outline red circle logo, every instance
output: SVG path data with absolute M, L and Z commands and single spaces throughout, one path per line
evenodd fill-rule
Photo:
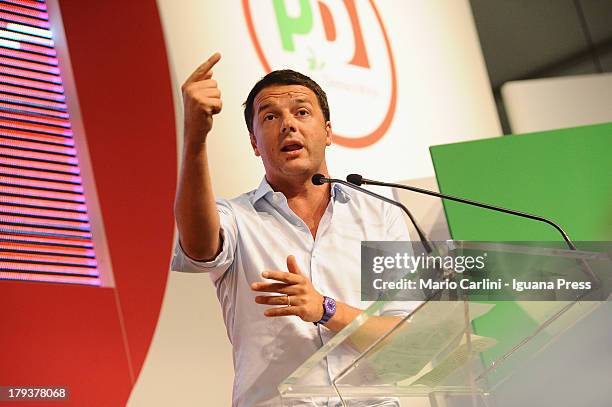
M 279 67 L 290 66 L 302 72 L 307 71 L 324 86 L 330 100 L 335 105 L 334 117 L 338 113 L 341 130 L 339 134 L 334 131 L 333 140 L 336 144 L 351 148 L 363 148 L 378 142 L 388 130 L 394 116 L 397 102 L 397 76 L 390 42 L 380 15 L 372 0 L 315 1 L 301 0 L 297 3 L 288 4 L 283 0 L 257 1 L 257 7 L 252 9 L 250 0 L 241 0 L 249 33 L 257 55 L 266 73 L 272 72 L 272 66 Z M 269 45 L 265 53 L 261 43 Z

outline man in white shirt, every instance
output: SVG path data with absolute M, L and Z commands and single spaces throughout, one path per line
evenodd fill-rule
M 332 143 L 332 129 L 326 95 L 316 83 L 302 74 L 289 70 L 275 71 L 267 75 L 254 86 L 245 103 L 245 117 L 254 153 L 262 158 L 266 175 L 257 189 L 229 201 L 214 199 L 206 153 L 207 139 L 213 125 L 213 116 L 222 110 L 221 95 L 210 70 L 221 58 L 217 52 L 193 72 L 182 87 L 185 112 L 183 157 L 175 205 L 175 212 L 180 239 L 172 270 L 209 273 L 216 287 L 229 338 L 233 345 L 235 374 L 233 398 L 233 406 L 279 406 L 277 386 L 307 358 L 354 319 L 369 304 L 360 299 L 360 241 L 365 240 L 409 240 L 402 216 L 394 207 L 336 185 L 314 186 L 310 180 L 315 173 L 328 174 L 324 150 Z M 326 371 L 321 372 L 321 384 L 328 384 L 350 360 L 337 355 L 326 360 Z M 407 310 L 387 308 L 384 318 L 396 319 Z

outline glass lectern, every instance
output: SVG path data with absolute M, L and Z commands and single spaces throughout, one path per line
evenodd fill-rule
M 468 253 L 486 255 L 486 266 L 474 277 L 443 266 L 438 269 L 437 281 L 471 280 L 465 283 L 432 286 L 426 284 L 407 295 L 405 290 L 387 291 L 348 326 L 334 336 L 279 385 L 278 389 L 285 406 L 298 406 L 307 401 L 315 401 L 327 406 L 392 406 L 407 398 L 420 397 L 433 406 L 494 406 L 497 389 L 521 371 L 521 367 L 583 318 L 601 306 L 607 304 L 612 283 L 612 259 L 609 245 L 594 243 L 583 250 L 568 250 L 561 247 L 544 247 L 539 243 L 511 242 L 505 243 L 449 241 L 436 245 L 438 255 L 455 256 Z M 414 301 L 420 294 L 418 305 L 404 315 L 387 316 L 381 312 L 390 301 Z M 327 361 L 332 359 L 343 368 L 333 371 Z M 473 290 L 476 281 L 489 282 Z M 417 281 L 420 273 L 412 273 L 409 277 Z

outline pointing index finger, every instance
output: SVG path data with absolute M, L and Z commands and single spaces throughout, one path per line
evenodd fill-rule
M 218 51 L 213 54 L 193 72 L 187 80 L 186 83 L 190 83 L 204 78 L 211 70 L 214 65 L 221 59 L 221 55 Z

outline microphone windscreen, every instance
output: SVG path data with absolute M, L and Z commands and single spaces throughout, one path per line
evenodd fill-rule
M 346 179 L 348 182 L 361 187 L 363 178 L 361 175 L 357 174 L 349 174 L 346 178 Z
M 318 173 L 314 175 L 313 175 L 311 179 L 312 183 L 315 185 L 322 185 L 325 183 L 321 180 L 324 178 L 324 175 Z

